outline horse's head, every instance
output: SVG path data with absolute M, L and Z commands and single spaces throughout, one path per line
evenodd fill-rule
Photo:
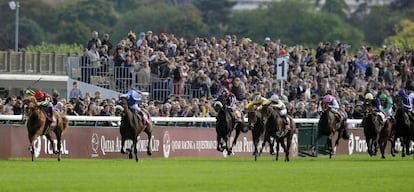
M 226 100 L 227 102 L 228 96 L 226 94 L 223 94 L 219 95 L 217 99 L 215 100 L 219 102 L 225 107 L 227 103 Z
M 128 101 L 126 97 L 120 97 L 118 101 L 119 106 L 118 104 L 117 109 L 118 110 L 121 116 L 128 110 L 129 110 L 129 108 Z
M 265 120 L 275 113 L 277 113 L 277 111 L 269 104 L 264 104 L 266 105 L 262 105 L 259 110 L 261 112 L 263 120 Z
M 26 111 L 27 109 L 27 112 L 30 112 L 38 109 L 39 108 L 36 100 L 35 97 L 31 96 L 28 96 L 23 98 L 23 104 Z
M 262 115 L 261 114 L 260 112 L 254 109 L 247 111 L 248 125 L 250 127 L 254 127 L 255 124 L 260 120 Z

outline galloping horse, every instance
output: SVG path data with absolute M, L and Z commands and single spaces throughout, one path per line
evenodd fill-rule
M 217 98 L 217 102 L 214 103 L 214 109 L 219 112 L 218 113 L 216 118 L 216 122 L 217 144 L 217 150 L 221 152 L 225 151 L 226 150 L 228 155 L 232 155 L 232 149 L 233 147 L 236 143 L 241 131 L 241 125 L 235 125 L 235 120 L 230 110 L 226 104 L 227 97 L 223 95 L 221 95 Z M 229 144 L 231 136 L 232 133 L 234 129 L 236 130 L 236 134 L 231 145 Z
M 279 110 L 274 107 L 271 105 L 265 105 L 261 110 L 263 117 L 266 133 L 269 137 L 272 136 L 276 141 L 276 160 L 278 160 L 279 148 L 281 144 L 285 154 L 285 161 L 290 161 L 289 157 L 291 144 L 293 135 L 296 131 L 296 127 L 291 117 L 287 117 L 291 123 L 289 124 L 291 125 L 290 130 L 286 128 L 282 118 L 279 114 Z M 267 135 L 266 137 L 265 135 L 265 141 L 266 139 Z
M 46 123 L 47 119 L 46 114 L 43 110 L 41 110 L 36 101 L 35 97 L 31 96 L 26 96 L 23 100 L 25 110 L 24 110 L 27 117 L 27 122 L 28 136 L 30 144 L 29 148 L 32 157 L 32 161 L 34 161 L 34 142 L 40 135 L 45 135 L 51 145 L 52 145 L 53 153 L 58 155 L 58 161 L 62 160 L 61 159 L 61 138 L 63 133 L 67 130 L 68 126 L 68 119 L 61 113 L 53 110 L 53 115 L 57 122 L 52 122 L 46 130 Z M 52 130 L 55 134 L 57 142 L 57 147 L 54 143 L 51 134 Z
M 148 138 L 147 149 L 147 155 L 151 156 L 152 154 L 150 143 L 151 143 L 153 126 L 150 120 L 148 121 L 146 125 L 143 125 L 139 116 L 131 109 L 130 109 L 126 98 L 121 96 L 120 100 L 120 104 L 123 108 L 121 115 L 121 123 L 120 127 L 121 141 L 121 153 L 126 154 L 124 147 L 126 140 L 132 140 L 131 149 L 128 149 L 129 153 L 129 158 L 132 159 L 132 150 L 134 153 L 136 162 L 138 162 L 137 147 L 138 137 L 143 131 L 147 134 Z M 149 114 L 148 115 L 149 118 Z
M 337 146 L 341 137 L 345 140 L 349 140 L 349 136 L 346 129 L 346 121 L 344 120 L 341 122 L 337 117 L 334 111 L 330 107 L 325 104 L 324 109 L 320 117 L 318 124 L 318 130 L 317 135 L 314 140 L 314 144 L 315 146 L 320 137 L 324 136 L 328 136 L 326 143 L 328 148 L 329 154 L 329 158 L 332 158 L 332 156 L 334 152 L 334 147 L 332 141 L 333 137 L 335 136 L 336 132 L 338 132 L 338 136 L 335 142 L 335 146 Z M 341 124 L 340 125 L 337 131 L 337 124 Z
M 414 141 L 414 122 L 410 117 L 409 111 L 403 107 L 399 107 L 396 112 L 395 115 L 395 125 L 394 123 L 395 129 L 395 139 L 399 138 L 401 142 L 402 150 L 402 157 L 405 157 L 405 155 L 409 155 L 410 153 L 409 149 L 410 145 L 410 141 Z
M 255 157 L 255 162 L 262 152 L 264 142 L 266 141 L 263 141 L 260 151 L 258 150 L 258 146 L 261 139 L 263 140 L 263 138 L 265 134 L 265 128 L 264 123 L 262 119 L 262 115 L 261 112 L 253 109 L 248 111 L 247 114 L 248 121 L 248 125 L 251 129 L 252 133 L 252 137 L 254 146 L 254 150 L 253 154 Z M 271 143 L 269 138 L 269 143 L 271 150 L 272 152 L 273 150 L 273 142 Z
M 371 157 L 372 156 L 376 155 L 377 152 L 378 142 L 380 135 L 381 130 L 383 126 L 381 122 L 383 118 L 372 109 L 372 106 L 366 106 L 366 114 L 363 119 L 362 123 L 365 137 L 366 139 L 368 149 L 368 153 Z

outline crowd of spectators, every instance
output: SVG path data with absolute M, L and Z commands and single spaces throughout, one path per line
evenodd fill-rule
M 413 49 L 401 50 L 393 45 L 375 49 L 371 46 L 361 46 L 355 54 L 350 52 L 350 46 L 340 42 L 320 42 L 316 47 L 287 46 L 279 39 L 264 38 L 263 43 L 257 43 L 248 38 L 239 38 L 235 35 L 227 35 L 222 38 L 195 38 L 191 40 L 164 33 L 154 34 L 150 31 L 139 33 L 138 37 L 132 32 L 119 42 L 113 45 L 108 33 L 103 36 L 103 40 L 99 39 L 98 32 L 94 31 L 85 49 L 85 56 L 97 63 L 104 60 L 113 60 L 114 66 L 123 66 L 139 74 L 139 83 L 149 83 L 152 75 L 161 78 L 171 78 L 173 82 L 173 94 L 164 101 L 143 99 L 141 107 L 147 109 L 152 116 L 163 116 L 198 117 L 215 116 L 216 112 L 212 109 L 211 105 L 220 86 L 226 86 L 236 95 L 238 108 L 242 109 L 255 92 L 269 99 L 273 94 L 277 94 L 285 102 L 289 114 L 296 118 L 317 118 L 319 114 L 318 100 L 329 91 L 337 98 L 342 109 L 348 113 L 348 118 L 362 118 L 361 111 L 363 96 L 369 92 L 375 95 L 383 92 L 392 97 L 402 88 L 413 90 L 414 86 L 414 64 Z M 90 92 L 84 95 L 78 90 L 70 96 L 69 102 L 62 98 L 57 101 L 56 108 L 70 115 L 117 115 L 117 99 L 102 99 L 98 91 L 92 97 Z M 21 114 L 21 99 L 17 97 L 10 97 L 1 103 L 0 114 Z M 281 89 L 281 81 L 276 79 L 277 68 L 276 60 L 281 57 L 286 58 L 289 67 L 287 80 L 282 81 L 283 85 L 283 93 Z M 185 83 L 201 89 L 203 94 L 198 98 L 187 99 L 181 97 Z

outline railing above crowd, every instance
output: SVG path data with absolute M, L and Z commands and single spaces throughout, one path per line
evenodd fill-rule
M 178 95 L 186 99 L 199 98 L 204 95 L 202 89 L 198 88 L 193 88 L 190 83 L 183 84 L 183 91 L 178 94 L 174 90 L 175 86 L 171 78 L 162 78 L 152 77 L 149 83 L 139 83 L 137 73 L 129 67 L 119 66 L 114 66 L 113 60 L 103 61 L 98 65 L 82 65 L 81 56 L 66 54 L 53 53 L 33 52 L 24 52 L 0 51 L 0 73 L 17 74 L 30 74 L 53 75 L 68 75 L 70 78 L 98 86 L 119 92 L 124 93 L 131 89 L 136 89 L 150 93 L 150 99 L 162 101 L 167 99 L 171 95 Z
M 0 51 L 0 73 L 26 74 L 34 74 L 57 75 L 67 75 L 67 69 L 66 67 L 67 59 L 71 54 L 50 53 L 36 52 L 22 52 L 4 51 Z
M 88 65 L 84 65 L 85 61 L 82 61 L 83 58 L 78 56 L 72 56 L 68 58 L 68 75 L 73 79 L 116 91 L 121 93 L 125 93 L 129 90 L 134 89 L 150 93 L 149 95 L 149 99 L 163 101 L 169 98 L 169 96 L 174 95 L 179 96 L 186 99 L 199 98 L 202 96 L 207 96 L 202 88 L 193 88 L 190 83 L 183 84 L 183 91 L 179 93 L 173 89 L 179 85 L 173 82 L 172 78 L 165 78 L 151 77 L 149 83 L 140 83 L 138 79 L 138 73 L 134 71 L 134 67 L 115 66 L 113 60 L 100 61 L 99 63 L 89 63 Z

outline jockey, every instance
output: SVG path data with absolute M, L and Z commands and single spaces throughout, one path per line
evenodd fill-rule
M 364 97 L 364 105 L 367 106 L 372 106 L 373 104 L 374 97 L 372 93 L 366 93 Z
M 402 101 L 402 106 L 410 112 L 412 120 L 413 118 L 414 120 L 413 102 L 412 104 L 414 97 L 414 93 L 408 94 L 405 93 L 407 92 L 403 89 L 402 89 L 400 90 L 399 90 L 398 94 L 400 98 L 400 101 Z
M 259 109 L 264 105 L 268 104 L 269 102 L 265 97 L 261 96 L 261 94 L 260 93 L 256 93 L 252 100 L 244 107 L 248 110 L 249 110 L 253 108 L 253 106 L 254 106 L 258 105 L 258 109 Z
M 52 106 L 50 95 L 40 90 L 37 90 L 34 95 L 35 98 L 39 107 L 46 113 L 46 119 L 47 119 L 46 123 L 46 127 L 44 133 L 47 134 L 49 130 L 50 125 L 53 121 L 53 104 Z
M 146 124 L 148 117 L 139 106 L 139 104 L 141 104 L 143 93 L 139 91 L 135 90 L 131 90 L 127 92 L 127 93 L 120 96 L 121 97 L 127 98 L 127 101 L 130 108 L 137 114 L 141 115 L 143 118 L 143 123 Z
M 379 102 L 380 100 L 379 104 L 380 102 L 379 108 L 383 113 L 390 117 L 392 116 L 392 109 L 393 103 L 392 98 L 388 97 L 385 93 L 381 93 L 379 96 Z
M 337 127 L 338 129 L 341 123 L 344 119 L 344 117 L 339 110 L 340 110 L 340 107 L 335 97 L 328 93 L 323 97 L 323 101 L 331 111 L 335 113 L 336 116 L 339 121 Z
M 225 105 L 226 105 L 228 109 L 230 109 L 234 118 L 237 124 L 238 123 L 243 123 L 242 117 L 243 117 L 242 113 L 241 112 L 237 107 L 236 102 L 237 100 L 235 95 L 226 88 L 223 88 L 220 93 L 220 95 L 224 96 L 226 98 Z
M 280 100 L 278 95 L 274 94 L 274 96 L 273 94 L 269 100 L 270 101 L 270 105 L 276 108 L 279 112 L 279 114 L 282 118 L 284 122 L 285 126 L 286 129 L 290 129 L 290 120 L 287 116 L 287 110 L 286 106 L 282 100 Z

